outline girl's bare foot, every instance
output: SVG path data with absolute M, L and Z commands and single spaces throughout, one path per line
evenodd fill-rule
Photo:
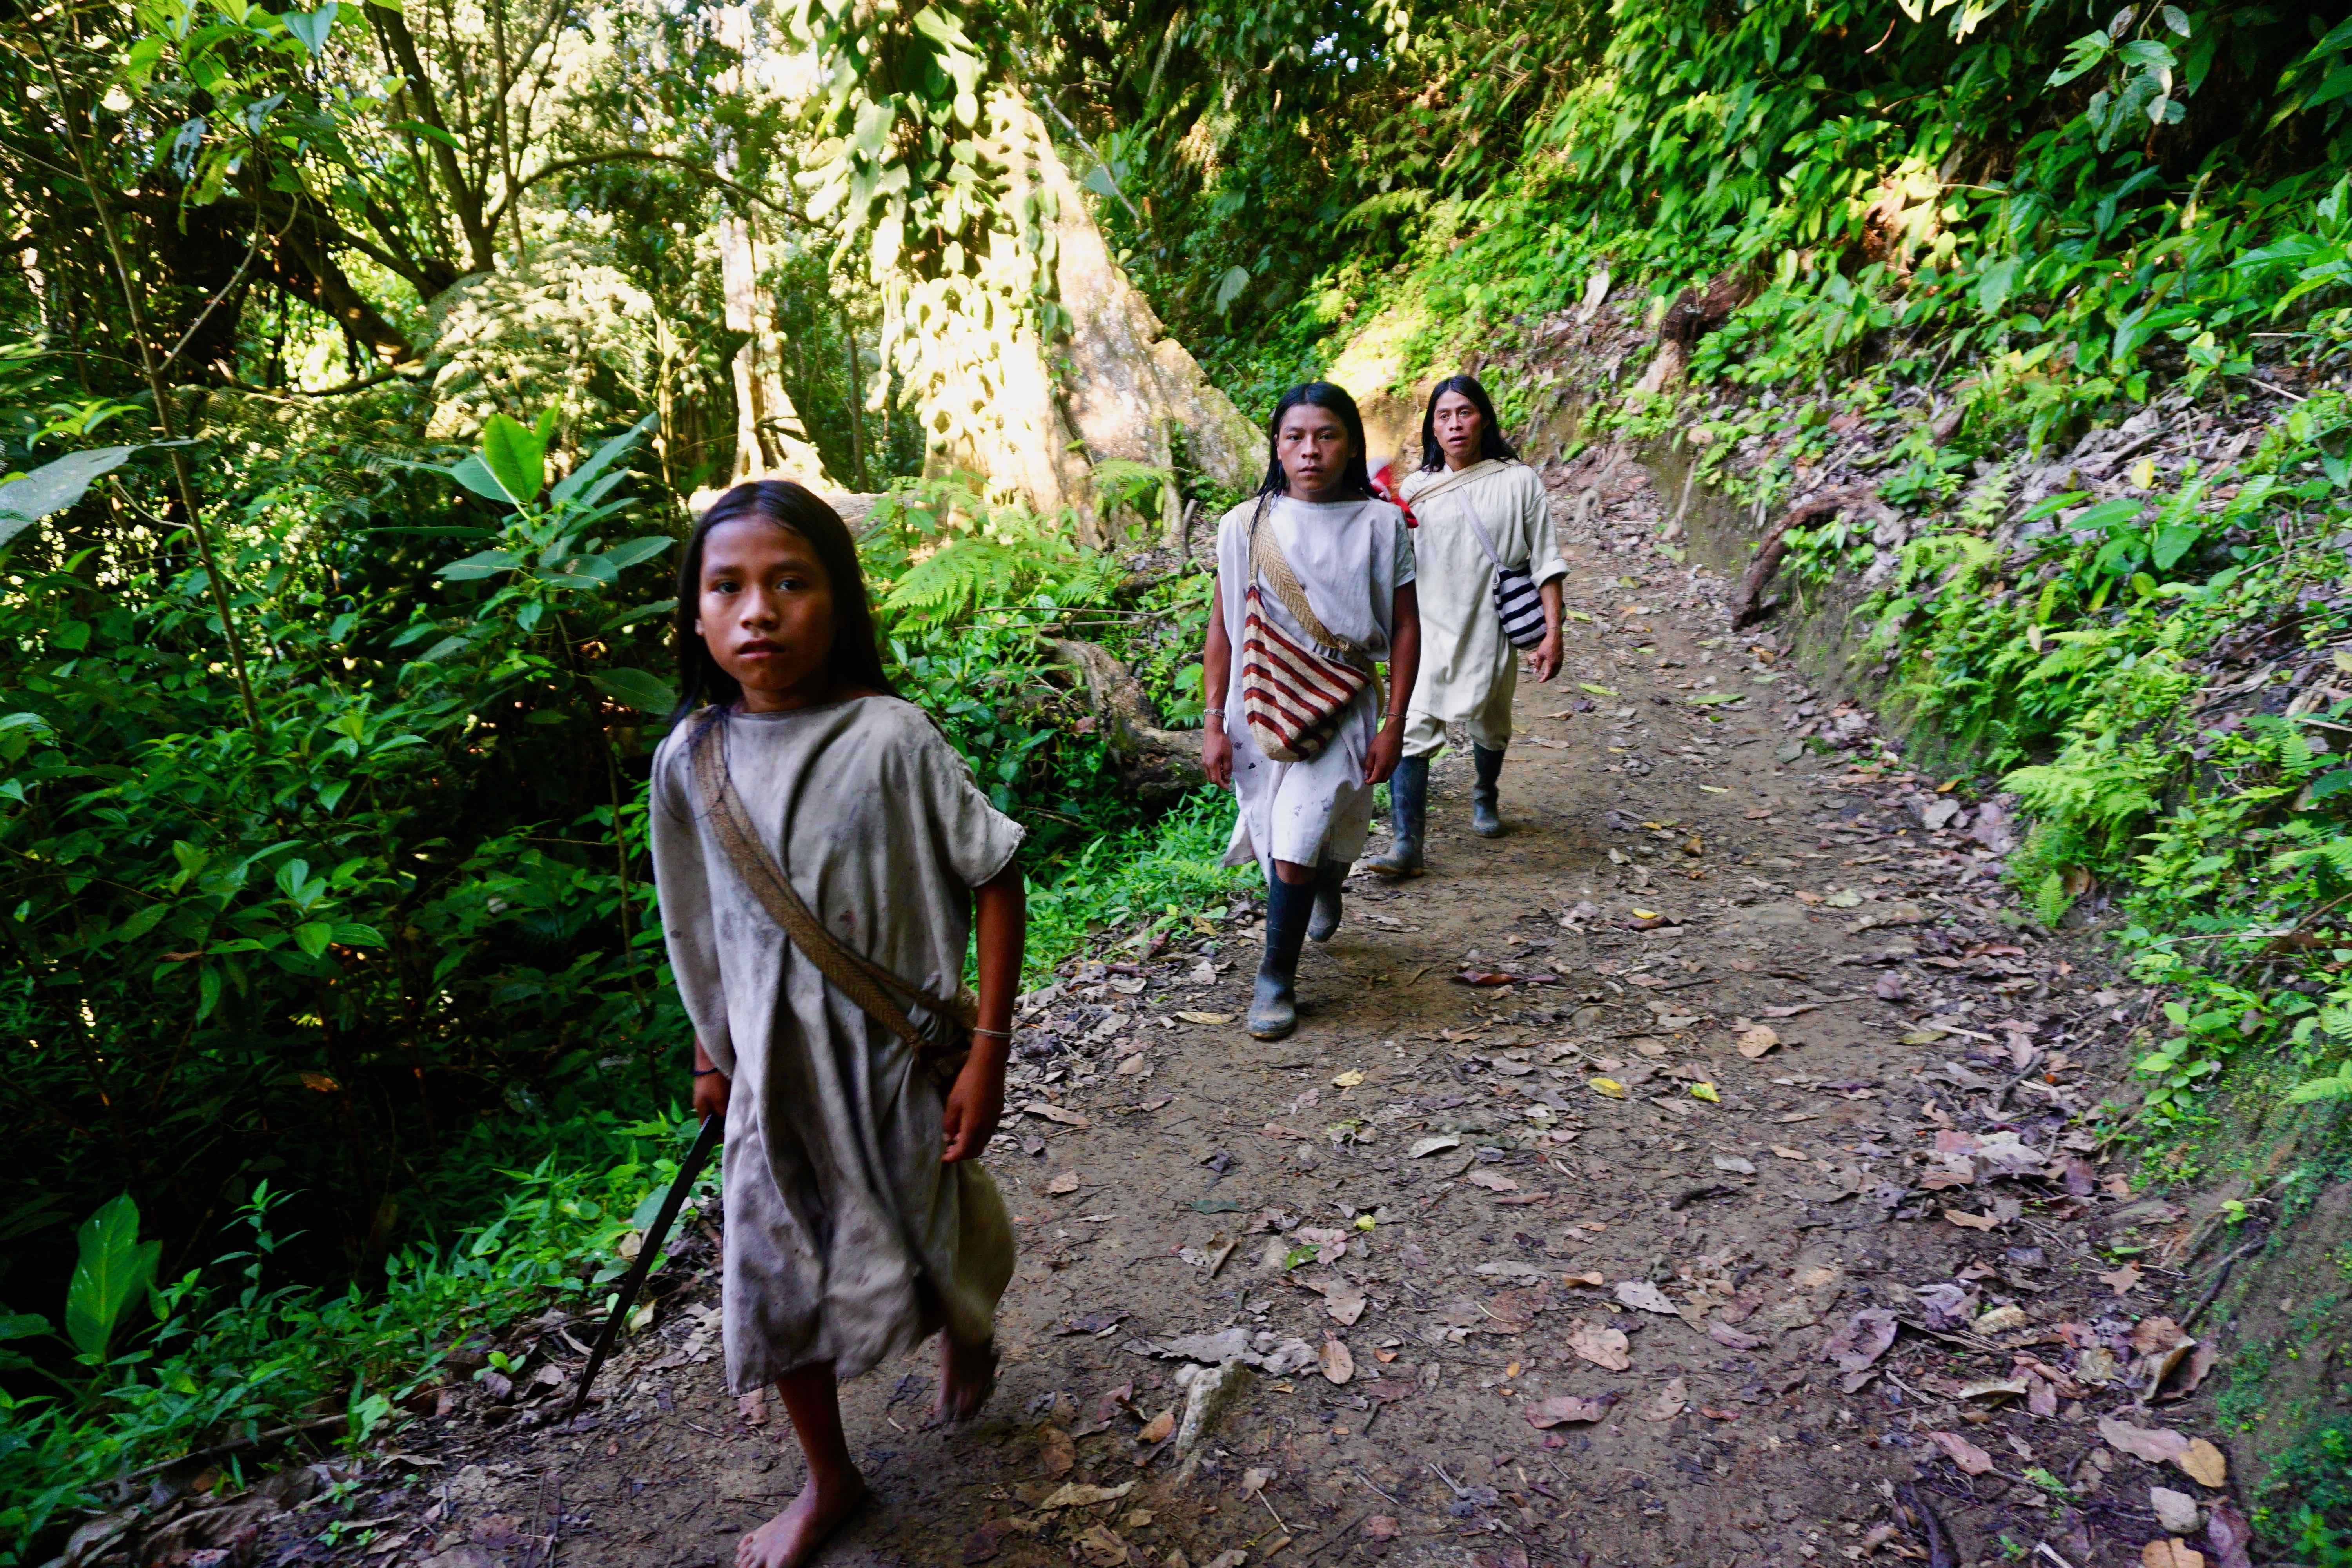
M 833 1532 L 860 1508 L 869 1494 L 861 1476 L 853 1468 L 843 1482 L 823 1482 L 814 1479 L 784 1510 L 740 1540 L 736 1558 L 737 1568 L 803 1568 Z
M 944 1332 L 941 1336 L 940 1392 L 935 1418 L 954 1425 L 962 1425 L 976 1416 L 994 1392 L 999 1361 L 991 1340 L 973 1346 L 960 1346 Z

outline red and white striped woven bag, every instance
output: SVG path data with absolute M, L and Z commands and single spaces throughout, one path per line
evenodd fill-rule
M 1262 496 L 1252 526 L 1249 552 L 1254 579 L 1245 593 L 1242 665 L 1244 717 L 1254 742 L 1270 760 L 1285 763 L 1310 761 L 1327 746 L 1344 715 L 1366 689 L 1378 683 L 1371 658 L 1361 646 L 1329 631 L 1317 617 L 1270 529 L 1262 528 L 1267 500 Z M 1257 580 L 1261 575 L 1307 637 L 1335 651 L 1328 654 L 1287 634 L 1268 616 Z

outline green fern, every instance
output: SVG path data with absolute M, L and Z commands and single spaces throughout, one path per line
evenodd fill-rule
M 990 541 L 965 538 L 939 548 L 917 561 L 893 584 L 884 602 L 886 609 L 920 623 L 938 624 L 966 615 L 981 605 L 1004 602 L 1012 596 L 1024 574 L 1022 560 L 1013 550 Z
M 2352 1099 L 2352 1058 L 2339 1064 L 2335 1075 L 2307 1080 L 2291 1089 L 2285 1097 L 2288 1104 L 2301 1104 Z

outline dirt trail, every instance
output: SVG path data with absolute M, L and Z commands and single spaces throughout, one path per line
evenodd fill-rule
M 1521 685 L 1499 842 L 1467 833 L 1465 763 L 1437 767 L 1428 876 L 1391 889 L 1357 879 L 1340 935 L 1304 963 L 1300 1032 L 1274 1046 L 1178 1016 L 1241 1014 L 1257 947 L 1245 913 L 1135 966 L 1083 966 L 1029 1011 L 1013 1121 L 991 1158 L 1019 1221 L 1024 1258 L 1003 1313 L 1003 1382 L 987 1417 L 961 1435 L 924 1429 L 934 1371 L 921 1356 L 850 1386 L 846 1418 L 878 1500 L 821 1560 L 828 1564 L 1152 1563 L 1756 1564 L 1901 1555 L 1956 1564 L 2047 1546 L 2062 1564 L 2139 1561 L 2152 1481 L 2213 1502 L 2225 1496 L 2104 1448 L 2095 1421 L 2153 1361 L 2128 1342 L 2186 1234 L 2179 1210 L 2133 1200 L 2075 1119 L 2107 1082 L 2095 1032 L 2116 1027 L 2123 1002 L 1994 918 L 2003 823 L 1965 815 L 1929 784 L 1854 775 L 1847 757 L 1799 749 L 1795 728 L 1855 742 L 1864 731 L 1727 631 L 1719 583 L 1646 552 L 1655 501 L 1630 461 L 1608 452 L 1551 475 L 1571 561 L 1570 669 L 1554 686 Z M 402 1440 L 432 1489 L 393 1563 L 527 1565 L 648 1568 L 730 1563 L 737 1535 L 797 1490 L 801 1469 L 781 1415 L 759 1426 L 721 1390 L 708 1277 L 670 1297 L 661 1323 L 604 1374 L 610 1401 L 571 1430 L 472 1405 Z M 1199 1363 L 1150 1348 L 1226 1331 L 1262 1363 L 1192 1454 L 1138 1440 Z M 2094 1279 L 2100 1239 L 2143 1244 L 2146 1279 Z M 1464 970 L 1557 978 L 1480 988 L 1454 979 Z M 2124 1418 L 2195 1430 L 2187 1405 Z M 2076 1494 L 2053 1504 L 2029 1469 Z M 1071 1483 L 1118 1494 L 1073 1505 Z

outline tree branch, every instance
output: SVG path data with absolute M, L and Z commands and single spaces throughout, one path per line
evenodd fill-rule
M 571 170 L 614 162 L 655 162 L 684 169 L 704 183 L 719 187 L 742 200 L 759 204 L 784 216 L 798 219 L 795 210 L 726 178 L 707 166 L 678 155 L 645 150 L 626 149 L 554 160 L 524 177 L 509 190 L 488 221 L 492 230 L 523 193 L 542 180 Z

